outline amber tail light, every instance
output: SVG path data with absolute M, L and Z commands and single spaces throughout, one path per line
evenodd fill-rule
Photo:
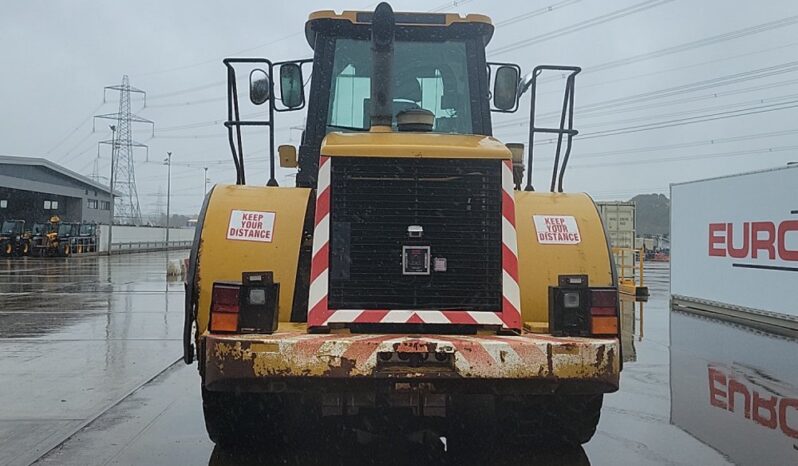
M 550 333 L 555 336 L 617 336 L 619 327 L 618 318 L 618 298 L 617 289 L 612 287 L 600 288 L 588 286 L 588 277 L 584 275 L 563 275 L 558 277 L 558 287 L 549 287 L 549 325 Z

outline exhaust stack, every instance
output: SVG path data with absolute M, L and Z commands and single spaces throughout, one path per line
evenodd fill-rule
M 371 102 L 370 117 L 371 129 L 375 131 L 391 131 L 393 119 L 393 98 L 392 98 L 394 37 L 395 21 L 394 13 L 389 3 L 383 2 L 376 7 L 372 20 L 372 56 L 373 64 L 371 84 Z

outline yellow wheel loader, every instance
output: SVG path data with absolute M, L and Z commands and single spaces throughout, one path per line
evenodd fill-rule
M 596 430 L 604 393 L 617 391 L 622 364 L 617 283 L 612 257 L 596 205 L 586 193 L 563 193 L 563 178 L 572 146 L 574 84 L 579 67 L 539 66 L 522 79 L 519 65 L 487 61 L 486 48 L 495 29 L 487 16 L 428 13 L 396 13 L 384 2 L 373 11 L 312 12 L 304 30 L 313 58 L 279 62 L 256 58 L 225 58 L 228 81 L 228 139 L 236 172 L 236 185 L 216 185 L 204 199 L 189 264 L 185 307 L 184 362 L 198 359 L 206 426 L 212 441 L 223 445 L 247 441 L 311 440 L 318 426 L 396 437 L 429 430 L 447 439 L 448 449 L 463 450 L 506 442 L 524 444 L 543 439 L 578 444 L 588 441 Z M 295 187 L 277 186 L 274 135 L 277 113 L 306 109 L 307 117 L 299 148 L 279 146 L 280 167 L 296 169 Z M 535 126 L 537 78 L 546 72 L 564 77 L 565 89 L 559 127 Z M 530 95 L 530 130 L 526 158 L 523 144 L 504 144 L 492 136 L 492 113 L 517 111 L 523 95 Z M 242 128 L 268 127 L 269 180 L 263 186 L 246 179 Z M 535 134 L 543 133 L 557 141 L 550 189 L 534 190 L 531 169 Z M 239 98 L 239 78 L 249 74 L 248 101 Z M 246 119 L 246 106 L 258 109 L 263 119 Z
M 74 236 L 76 229 L 76 224 L 62 222 L 59 216 L 54 215 L 49 219 L 49 223 L 34 225 L 32 241 L 32 254 L 35 256 L 57 256 L 66 257 L 71 256 L 73 248 L 73 244 L 72 236 Z

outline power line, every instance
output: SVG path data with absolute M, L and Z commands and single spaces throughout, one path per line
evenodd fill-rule
M 697 40 L 665 48 L 628 57 L 596 65 L 583 68 L 582 74 L 594 73 L 627 65 L 655 58 L 659 58 L 664 56 L 687 51 L 731 40 L 758 34 L 793 25 L 798 23 L 798 15 L 776 20 Z M 542 80 L 541 82 L 558 80 L 561 78 L 553 78 L 548 80 Z
M 577 3 L 582 0 L 564 0 L 520 15 L 501 21 L 495 23 L 495 28 L 498 28 L 519 22 L 548 13 L 552 12 L 567 6 Z
M 759 99 L 722 105 L 705 107 L 689 110 L 660 114 L 641 116 L 619 120 L 606 121 L 595 123 L 589 126 L 591 128 L 631 123 L 648 120 L 667 119 L 704 112 L 710 112 L 722 110 L 734 109 L 740 107 L 746 108 L 748 106 L 767 103 L 775 103 L 792 100 L 798 102 L 798 100 L 793 100 L 798 98 L 798 94 L 790 94 L 764 99 Z
M 619 112 L 628 112 L 648 110 L 654 108 L 674 105 L 686 103 L 694 103 L 701 100 L 709 100 L 718 99 L 734 95 L 744 94 L 757 91 L 768 90 L 786 86 L 790 86 L 798 84 L 798 79 L 793 79 L 764 85 L 754 86 L 722 92 L 717 92 L 662 102 L 658 104 L 650 104 L 641 106 L 624 108 Z M 607 110 L 596 110 L 583 114 L 579 114 L 580 119 L 587 119 L 606 116 L 618 113 L 615 109 L 609 109 Z
M 764 53 L 797 46 L 798 42 L 789 43 L 773 47 L 769 47 L 741 54 L 728 56 L 711 60 L 703 60 L 699 63 L 668 68 L 650 72 L 622 77 L 615 77 L 611 80 L 598 82 L 590 82 L 579 85 L 580 90 L 607 85 L 614 85 L 628 81 L 651 76 L 660 76 L 675 71 L 680 71 L 692 68 L 702 67 L 726 61 L 747 57 L 760 55 Z M 558 94 L 562 91 L 556 90 L 538 93 L 539 95 Z
M 667 150 L 676 150 L 694 147 L 710 145 L 720 145 L 728 143 L 746 141 L 767 138 L 789 136 L 798 134 L 798 129 L 769 132 L 755 133 L 746 135 L 720 138 L 707 139 L 688 142 L 661 145 L 636 147 L 624 149 L 619 149 L 595 152 L 582 153 L 578 154 L 578 159 L 586 159 L 610 157 L 631 154 L 639 154 L 645 152 L 653 152 Z
M 703 115 L 667 121 L 617 128 L 607 130 L 581 134 L 574 138 L 575 140 L 583 140 L 635 133 L 645 131 L 674 127 L 738 117 L 789 109 L 798 107 L 798 99 L 786 102 L 745 108 L 732 111 Z M 549 140 L 536 142 L 535 145 L 545 145 L 554 143 L 555 139 L 547 139 Z M 521 133 L 512 133 L 509 135 L 519 134 Z
M 798 71 L 798 61 L 793 61 L 772 66 L 713 78 L 657 90 L 610 99 L 579 106 L 579 115 L 608 108 L 617 109 L 621 106 L 644 102 L 663 98 L 688 94 L 693 92 L 725 86 L 756 79 L 760 79 L 786 73 Z M 512 125 L 527 120 L 527 117 L 518 117 L 493 126 L 496 128 L 500 128 Z M 559 112 L 550 112 L 538 115 L 538 119 L 559 116 Z
M 577 161 L 573 164 L 569 164 L 569 169 L 606 167 L 613 166 L 644 165 L 662 163 L 667 163 L 679 161 L 718 158 L 722 158 L 742 156 L 758 154 L 765 154 L 778 153 L 798 150 L 798 145 L 790 145 L 765 148 L 720 152 L 705 154 L 695 154 L 672 157 L 666 157 L 609 162 L 604 163 L 582 164 Z
M 494 55 L 501 55 L 509 52 L 577 32 L 602 24 L 626 17 L 641 12 L 672 2 L 674 0 L 646 0 L 646 1 L 580 22 L 552 31 L 525 39 L 494 49 L 491 53 Z
M 48 155 L 54 151 L 63 144 L 71 137 L 82 127 L 92 119 L 94 113 L 100 109 L 104 104 L 102 101 L 91 113 L 63 138 L 48 150 L 44 154 Z
M 599 138 L 604 137 L 673 127 L 738 117 L 789 109 L 798 107 L 798 99 L 778 104 L 763 105 L 725 112 L 720 112 L 712 114 L 704 115 L 648 124 L 631 126 L 621 129 L 613 129 L 588 133 L 583 136 L 577 136 L 581 140 Z

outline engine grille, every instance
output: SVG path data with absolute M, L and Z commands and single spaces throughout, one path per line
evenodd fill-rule
M 331 220 L 329 309 L 423 309 L 493 311 L 501 310 L 502 294 L 501 231 L 501 162 L 496 160 L 430 159 L 375 159 L 335 157 L 331 162 Z M 437 258 L 446 258 L 446 272 L 431 270 L 429 275 L 404 275 L 402 265 L 402 248 L 406 245 L 429 245 L 432 262 Z M 423 226 L 423 237 L 419 239 L 408 238 L 407 228 L 411 225 Z

